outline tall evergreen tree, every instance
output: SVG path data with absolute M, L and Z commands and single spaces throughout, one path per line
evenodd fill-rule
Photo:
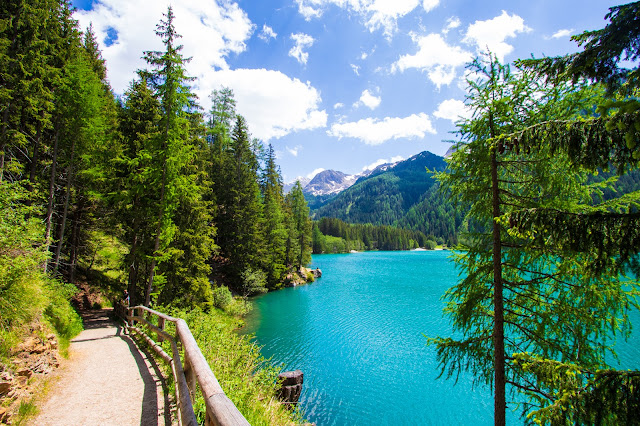
M 189 115 L 196 107 L 194 94 L 189 90 L 188 83 L 194 79 L 186 75 L 185 65 L 189 60 L 181 55 L 182 46 L 177 43 L 181 36 L 175 31 L 173 9 L 169 6 L 164 19 L 157 25 L 156 34 L 161 38 L 165 48 L 165 51 L 146 51 L 144 57 L 152 70 L 142 72 L 143 77 L 148 79 L 159 100 L 161 109 L 159 144 L 155 156 L 159 163 L 156 176 L 159 194 L 153 252 L 145 296 L 145 304 L 149 305 L 152 290 L 159 291 L 165 281 L 164 277 L 156 275 L 156 265 L 170 258 L 170 244 L 176 232 L 174 217 L 181 194 L 201 194 L 202 188 L 197 185 L 197 181 L 183 178 L 181 174 L 194 157 L 194 150 L 192 145 L 188 143 L 190 126 Z
M 286 201 L 289 217 L 289 233 L 286 245 L 286 254 L 287 264 L 297 268 L 299 268 L 309 263 L 311 259 L 312 243 L 311 232 L 312 234 L 312 224 L 309 215 L 309 208 L 304 197 L 302 186 L 299 181 L 297 181 L 286 197 Z
M 266 162 L 263 174 L 261 187 L 262 191 L 264 208 L 264 237 L 265 249 L 263 261 L 266 272 L 268 287 L 275 288 L 282 283 L 283 274 L 287 268 L 285 256 L 285 242 L 287 231 L 285 227 L 285 219 L 283 209 L 284 203 L 282 179 L 275 162 L 275 153 L 272 145 L 269 144 L 266 156 Z
M 448 376 L 467 370 L 475 373 L 478 383 L 492 384 L 495 394 L 495 425 L 505 425 L 508 386 L 532 395 L 540 391 L 531 374 L 513 362 L 518 353 L 530 353 L 545 359 L 556 359 L 596 368 L 603 365 L 608 345 L 606 336 L 625 322 L 627 297 L 616 273 L 592 275 L 587 266 L 595 257 L 595 250 L 570 255 L 564 246 L 548 239 L 547 228 L 521 228 L 518 218 L 521 213 L 539 209 L 565 209 L 576 213 L 584 210 L 597 193 L 584 185 L 585 173 L 578 168 L 572 168 L 567 158 L 560 155 L 553 157 L 548 147 L 532 150 L 515 141 L 505 144 L 502 137 L 548 118 L 566 119 L 590 106 L 584 92 L 575 93 L 576 88 L 564 85 L 546 87 L 530 72 L 511 73 L 509 69 L 492 60 L 487 64 L 474 62 L 473 71 L 482 77 L 470 83 L 469 103 L 475 115 L 460 125 L 459 132 L 462 139 L 449 162 L 449 170 L 438 175 L 445 188 L 469 207 L 469 234 L 455 259 L 465 276 L 460 283 L 448 291 L 446 312 L 452 316 L 455 330 L 461 333 L 461 339 L 443 338 L 434 339 L 443 371 Z
M 244 117 L 237 115 L 229 150 L 224 152 L 223 173 L 223 180 L 217 184 L 220 189 L 217 193 L 218 213 L 217 219 L 218 237 L 218 242 L 223 257 L 228 260 L 226 271 L 232 282 L 232 287 L 238 289 L 241 282 L 241 274 L 247 269 L 256 269 L 261 263 L 261 257 L 263 250 L 261 234 L 262 218 L 262 208 L 258 178 L 258 161 L 251 149 L 248 130 Z

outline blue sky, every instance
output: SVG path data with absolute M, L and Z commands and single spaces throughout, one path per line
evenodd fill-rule
M 184 54 L 194 57 L 187 70 L 197 79 L 195 90 L 205 110 L 210 106 L 209 95 L 213 89 L 226 86 L 235 90 L 238 111 L 246 117 L 253 136 L 275 146 L 285 183 L 327 168 L 355 174 L 381 163 L 408 158 L 424 150 L 443 156 L 447 150 L 456 118 L 465 113 L 462 102 L 465 96 L 464 66 L 474 55 L 488 47 L 506 63 L 524 57 L 562 54 L 578 49 L 569 37 L 584 30 L 602 28 L 607 9 L 620 1 L 572 0 L 497 0 L 491 1 L 441 0 L 186 0 L 169 2 L 164 0 L 72 0 L 82 28 L 92 22 L 108 66 L 108 77 L 116 93 L 124 93 L 137 69 L 146 66 L 140 58 L 144 50 L 162 49 L 154 30 L 168 4 L 173 5 L 178 33 L 183 35 Z

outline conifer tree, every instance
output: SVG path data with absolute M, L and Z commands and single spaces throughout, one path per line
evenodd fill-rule
M 238 289 L 242 281 L 241 274 L 246 270 L 251 269 L 255 270 L 261 263 L 261 256 L 264 254 L 261 235 L 262 217 L 262 208 L 258 178 L 258 161 L 251 149 L 248 130 L 244 117 L 237 115 L 228 151 L 223 151 L 224 159 L 222 163 L 223 171 L 223 180 L 217 183 L 218 189 L 216 196 L 218 207 L 217 225 L 218 233 L 218 243 L 222 255 L 228 262 L 226 269 L 228 276 L 232 281 L 232 287 Z
M 312 224 L 309 215 L 309 208 L 304 197 L 302 186 L 298 180 L 286 197 L 286 202 L 289 215 L 289 233 L 286 245 L 286 255 L 287 263 L 297 269 L 309 263 L 311 259 L 312 243 L 311 233 L 312 231 Z
M 181 175 L 186 165 L 193 160 L 194 152 L 193 146 L 188 143 L 190 124 L 188 116 L 196 107 L 194 94 L 189 91 L 188 83 L 194 79 L 186 75 L 185 65 L 189 60 L 181 55 L 182 46 L 177 43 L 181 36 L 175 31 L 173 10 L 169 5 L 165 18 L 157 26 L 156 33 L 162 40 L 165 47 L 164 51 L 146 51 L 144 57 L 152 70 L 141 73 L 149 82 L 160 102 L 161 111 L 159 143 L 154 154 L 158 164 L 155 177 L 159 190 L 159 194 L 153 252 L 145 296 L 145 305 L 149 305 L 152 290 L 159 292 L 165 279 L 162 275 L 156 276 L 156 267 L 158 263 L 168 260 L 171 255 L 169 249 L 176 231 L 174 216 L 177 209 L 180 196 L 188 194 L 201 194 L 202 188 L 198 186 L 195 180 L 184 179 Z
M 263 261 L 266 272 L 268 287 L 275 288 L 282 283 L 283 274 L 287 268 L 285 256 L 285 242 L 287 231 L 285 227 L 285 219 L 283 211 L 284 203 L 282 180 L 278 169 L 275 162 L 275 153 L 272 145 L 269 144 L 266 156 L 266 163 L 262 179 L 262 192 L 264 208 L 264 235 L 265 253 Z
M 501 137 L 548 118 L 566 119 L 590 106 L 588 92 L 575 92 L 577 88 L 565 85 L 544 86 L 532 73 L 520 70 L 517 74 L 492 60 L 487 64 L 473 63 L 473 71 L 482 77 L 470 82 L 469 100 L 474 116 L 460 124 L 459 133 L 462 139 L 449 162 L 449 170 L 438 175 L 445 188 L 469 207 L 469 234 L 455 259 L 465 277 L 447 293 L 447 313 L 452 316 L 454 327 L 463 337 L 433 339 L 444 372 L 448 377 L 467 370 L 475 374 L 477 382 L 492 385 L 495 393 L 495 425 L 504 425 L 509 391 L 521 391 L 531 396 L 533 401 L 544 393 L 534 377 L 514 361 L 519 353 L 528 353 L 546 359 L 556 359 L 596 368 L 604 365 L 604 356 L 609 347 L 606 336 L 626 321 L 627 294 L 616 272 L 593 276 L 587 267 L 596 257 L 595 250 L 569 254 L 563 246 L 550 239 L 546 228 L 522 227 L 518 219 L 522 213 L 540 209 L 563 210 L 578 213 L 588 208 L 598 191 L 584 185 L 586 171 L 571 167 L 567 156 L 552 156 L 548 146 L 533 150 L 514 141 L 506 145 Z M 525 404 L 525 412 L 532 406 Z

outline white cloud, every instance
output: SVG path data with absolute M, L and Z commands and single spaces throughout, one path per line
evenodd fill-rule
M 327 112 L 319 109 L 322 101 L 319 91 L 308 82 L 304 83 L 296 78 L 291 78 L 279 71 L 260 69 L 239 69 L 235 70 L 222 70 L 211 74 L 211 81 L 216 81 L 216 86 L 209 87 L 209 93 L 212 89 L 224 86 L 233 89 L 237 103 L 237 109 L 247 120 L 251 133 L 265 142 L 273 138 L 278 138 L 293 132 L 303 130 L 308 130 L 326 127 L 327 119 Z
M 184 45 L 183 53 L 185 57 L 194 57 L 186 67 L 189 74 L 201 80 L 206 79 L 212 68 L 228 69 L 226 57 L 232 53 L 240 53 L 246 49 L 245 43 L 254 31 L 254 27 L 247 15 L 235 2 L 204 2 L 197 0 L 184 0 L 179 2 L 171 2 L 167 0 L 102 0 L 93 4 L 93 9 L 89 11 L 79 10 L 73 16 L 79 21 L 81 28 L 85 28 L 92 22 L 97 38 L 101 44 L 102 53 L 108 64 L 108 76 L 111 84 L 116 93 L 123 93 L 136 76 L 135 71 L 146 67 L 146 62 L 141 58 L 145 50 L 162 50 L 163 46 L 159 37 L 155 34 L 156 25 L 163 17 L 169 4 L 173 3 L 174 22 L 177 32 L 183 36 L 179 42 Z M 117 40 L 108 47 L 104 44 L 108 31 L 117 33 Z
M 570 37 L 574 31 L 574 29 L 563 29 L 559 30 L 550 37 L 556 39 L 560 38 L 565 37 Z
M 373 110 L 379 106 L 381 102 L 381 97 L 377 96 L 372 93 L 367 89 L 362 92 L 359 101 L 354 104 L 354 107 L 358 107 L 359 105 L 363 105 Z M 376 88 L 376 92 L 379 92 L 379 88 Z
M 404 160 L 404 157 L 400 156 L 396 156 L 389 159 L 379 159 L 372 163 L 362 168 L 362 171 L 368 171 L 373 170 L 377 167 L 384 164 L 391 164 L 399 162 Z
M 292 156 L 297 157 L 299 153 L 302 148 L 302 146 L 298 145 L 292 148 L 286 147 L 286 149 Z
M 414 40 L 418 46 L 418 50 L 416 54 L 412 55 L 402 55 L 392 66 L 392 72 L 403 71 L 411 68 L 415 68 L 427 73 L 428 78 L 438 87 L 450 84 L 456 76 L 456 68 L 463 65 L 471 60 L 473 54 L 457 46 L 452 46 L 447 44 L 440 34 L 431 33 L 425 36 L 413 36 Z
M 531 28 L 525 25 L 523 19 L 517 15 L 510 15 L 503 10 L 501 15 L 485 21 L 477 21 L 469 26 L 463 41 L 475 45 L 478 52 L 484 52 L 488 49 L 496 56 L 500 62 L 504 62 L 504 57 L 513 51 L 514 47 L 506 42 L 506 39 L 515 37 L 519 33 L 531 32 Z
M 294 46 L 289 50 L 289 55 L 297 60 L 302 64 L 306 64 L 308 59 L 308 52 L 304 52 L 304 50 L 312 46 L 315 41 L 313 37 L 307 34 L 301 33 L 294 33 L 296 34 L 291 34 L 290 38 L 295 42 Z
M 271 38 L 276 39 L 277 37 L 277 33 L 269 26 L 265 24 L 264 23 L 261 33 L 257 36 L 261 39 L 266 42 L 269 42 Z
M 344 104 L 340 102 L 336 103 L 335 103 L 333 107 L 334 109 L 343 108 L 344 106 Z
M 423 0 L 423 7 L 427 13 L 428 12 L 429 12 L 439 5 L 440 1 L 441 0 Z
M 359 66 L 354 64 L 350 64 L 351 67 L 355 75 L 359 76 L 360 75 L 359 72 L 360 68 Z
M 317 168 L 310 173 L 306 175 L 307 178 L 311 180 L 312 179 L 319 173 L 326 170 L 323 168 Z
M 346 9 L 361 16 L 366 27 L 372 32 L 381 29 L 388 38 L 397 30 L 397 20 L 414 10 L 422 2 L 419 0 L 296 0 L 299 12 L 308 20 L 322 16 L 325 9 L 332 5 Z M 438 0 L 423 0 L 423 5 L 425 9 L 433 3 L 437 4 Z
M 446 27 L 444 28 L 442 32 L 446 35 L 451 30 L 457 28 L 461 25 L 461 22 L 459 18 L 454 16 L 455 17 L 448 18 Z
M 426 133 L 436 134 L 428 115 L 421 113 L 402 118 L 394 117 L 396 118 L 387 117 L 382 120 L 371 118 L 363 119 L 356 122 L 337 123 L 333 124 L 326 134 L 341 139 L 344 137 L 356 138 L 369 145 L 378 145 L 393 139 L 406 138 L 423 138 Z
M 439 104 L 437 110 L 433 114 L 435 117 L 449 120 L 455 124 L 455 122 L 462 118 L 471 118 L 471 112 L 463 102 L 459 100 L 453 99 L 449 99 L 444 101 Z

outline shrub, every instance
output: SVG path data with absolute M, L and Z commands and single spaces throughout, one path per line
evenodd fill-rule
M 227 286 L 219 286 L 213 289 L 213 305 L 220 309 L 226 309 L 233 300 L 233 296 Z

